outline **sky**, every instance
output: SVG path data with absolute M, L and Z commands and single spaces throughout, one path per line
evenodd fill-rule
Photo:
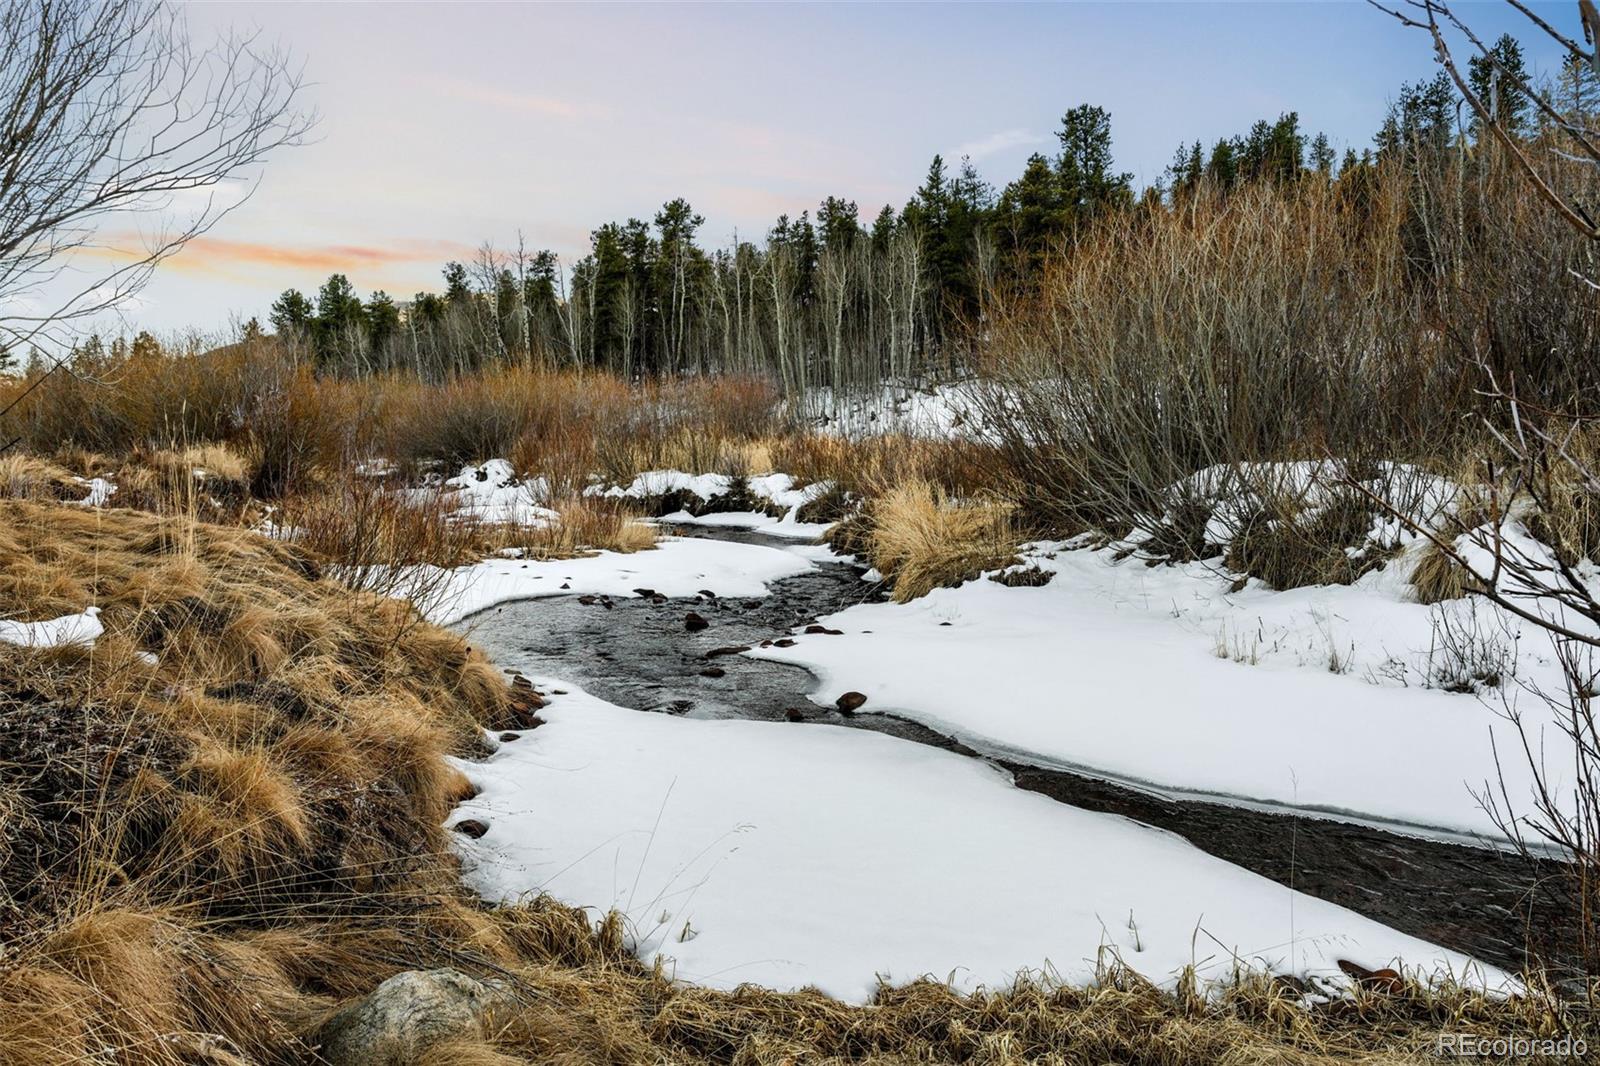
M 651 217 L 664 201 L 683 195 L 705 216 L 702 244 L 762 235 L 779 213 L 797 214 L 833 194 L 856 200 L 867 220 L 886 202 L 900 207 L 919 185 L 935 151 L 954 161 L 966 154 L 997 188 L 1018 174 L 1031 151 L 1051 152 L 1062 112 L 1086 101 L 1111 111 L 1115 157 L 1141 186 L 1157 180 L 1181 141 L 1212 141 L 1293 109 L 1307 131 L 1326 131 L 1337 147 L 1366 147 L 1401 83 L 1433 75 L 1429 40 L 1362 2 L 1319 3 L 801 4 L 189 4 L 184 11 L 197 38 L 248 29 L 291 50 L 306 72 L 305 102 L 322 116 L 312 140 L 272 158 L 249 199 L 163 268 L 128 315 L 131 327 L 212 332 L 266 310 L 291 285 L 311 294 L 330 272 L 345 272 L 362 295 L 381 288 L 399 299 L 439 286 L 444 261 L 473 256 L 478 246 L 552 248 L 568 263 L 585 252 L 590 231 L 604 221 Z M 1558 57 L 1505 5 L 1468 2 L 1456 6 L 1484 34 L 1515 30 L 1536 69 L 1553 70 Z M 1576 5 L 1558 4 L 1540 12 L 1568 29 Z

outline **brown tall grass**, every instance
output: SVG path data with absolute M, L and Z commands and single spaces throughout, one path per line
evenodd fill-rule
M 509 368 L 429 384 L 401 373 L 355 380 L 317 378 L 291 347 L 267 338 L 211 350 L 143 351 L 137 356 L 91 349 L 41 383 L 34 378 L 0 380 L 0 409 L 21 398 L 0 421 L 0 433 L 44 457 L 70 446 L 118 458 L 136 452 L 226 444 L 250 462 L 254 495 L 270 499 L 304 490 L 368 457 L 385 457 L 413 467 L 433 462 L 452 467 L 520 453 L 532 474 L 547 461 L 566 493 L 593 472 L 628 478 L 639 470 L 668 465 L 698 471 L 712 470 L 723 448 L 779 431 L 785 424 L 775 388 L 762 378 L 720 377 L 628 383 L 607 374 Z
M 939 587 L 952 586 L 1013 562 L 1020 537 L 1011 524 L 1011 505 L 991 499 L 954 500 L 927 482 L 912 480 L 893 485 L 872 501 L 866 514 L 871 526 L 866 541 L 868 559 L 892 584 L 892 599 L 904 603 Z

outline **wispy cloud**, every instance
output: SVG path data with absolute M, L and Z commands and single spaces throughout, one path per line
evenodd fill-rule
M 181 254 L 171 259 L 171 267 L 178 269 L 203 270 L 224 266 L 250 266 L 291 268 L 297 270 L 340 272 L 367 270 L 415 262 L 432 263 L 473 254 L 470 246 L 450 241 L 409 241 L 385 246 L 363 245 L 298 245 L 232 240 L 203 236 L 188 242 Z
M 984 137 L 957 146 L 951 154 L 954 159 L 969 157 L 975 161 L 1010 149 L 1045 144 L 1050 138 L 1022 128 L 1014 128 L 996 132 Z
M 443 94 L 461 101 L 569 120 L 596 116 L 602 111 L 597 106 L 548 95 L 524 93 L 484 84 L 451 80 L 439 80 L 435 83 Z

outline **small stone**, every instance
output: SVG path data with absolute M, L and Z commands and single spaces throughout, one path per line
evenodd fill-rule
M 703 657 L 708 659 L 739 654 L 750 650 L 749 646 L 727 646 L 713 649 L 705 653 Z
M 726 670 L 722 668 L 713 666 L 700 671 L 700 676 L 711 678 L 723 678 L 726 674 Z
M 645 588 L 636 588 L 631 591 L 642 598 L 653 599 L 658 595 L 653 589 Z
M 796 641 L 791 638 L 781 638 L 771 642 L 774 647 L 785 648 L 794 646 Z
M 597 601 L 597 597 L 593 595 L 582 595 L 578 597 L 577 602 L 586 606 L 595 604 Z
M 467 819 L 454 824 L 451 828 L 455 831 L 474 839 L 478 839 L 484 836 L 489 828 L 488 824 L 480 820 L 474 819 Z
M 864 694 L 857 691 L 850 691 L 841 695 L 836 701 L 836 705 L 840 712 L 846 716 L 853 715 L 855 711 L 867 702 L 867 698 Z
M 784 710 L 785 718 L 790 722 L 804 722 L 805 716 L 801 710 L 791 707 Z
M 520 734 L 515 732 L 502 732 L 498 737 L 499 742 L 507 743 L 515 741 L 520 739 Z
M 814 623 L 806 626 L 804 631 L 806 634 L 819 635 L 844 635 L 842 630 L 829 628 L 820 624 Z
M 704 630 L 708 628 L 710 623 L 703 617 L 695 612 L 689 612 L 685 617 L 684 621 L 685 629 L 690 632 L 695 632 Z

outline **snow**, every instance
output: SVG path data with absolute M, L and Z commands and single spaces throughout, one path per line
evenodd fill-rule
M 97 508 L 105 506 L 111 497 L 116 491 L 116 486 L 105 479 L 97 477 L 89 479 L 77 478 L 73 479 L 87 488 L 87 494 L 83 499 L 66 501 L 77 506 Z
M 796 634 L 793 647 L 759 649 L 748 654 L 803 665 L 823 679 L 814 700 L 829 704 L 845 690 L 864 692 L 870 709 L 895 711 L 982 750 L 1168 790 L 1385 823 L 1398 828 L 1500 837 L 1472 793 L 1497 777 L 1492 736 L 1504 752 L 1521 752 L 1501 700 L 1518 707 L 1536 732 L 1548 710 L 1520 689 L 1527 682 L 1560 692 L 1559 672 L 1548 642 L 1531 627 L 1479 601 L 1459 600 L 1431 608 L 1411 601 L 1408 556 L 1354 583 L 1274 592 L 1255 580 L 1231 593 L 1233 577 L 1202 564 L 1152 566 L 1114 551 L 1035 544 L 1024 560 L 1056 575 L 1045 586 L 1012 588 L 981 579 L 904 604 L 862 604 L 820 620 L 846 636 Z M 1471 679 L 1484 661 L 1502 670 L 1501 689 L 1482 688 L 1482 699 L 1445 688 Z M 1511 797 L 1527 810 L 1531 781 L 1523 760 L 1508 757 L 1503 764 Z M 1551 767 L 1561 767 L 1560 736 L 1543 721 Z
M 763 596 L 770 582 L 803 572 L 812 566 L 811 552 L 695 538 L 666 537 L 658 541 L 656 548 L 633 553 L 602 551 L 587 557 L 567 560 L 527 561 L 493 558 L 451 571 L 445 589 L 418 606 L 436 624 L 449 625 L 501 603 L 547 596 L 589 594 L 631 598 L 638 588 L 647 588 L 670 597 L 693 597 L 702 589 L 720 596 Z M 438 573 L 432 568 L 418 568 L 430 575 Z
M 507 459 L 492 459 L 482 464 L 465 466 L 458 475 L 443 482 L 447 497 L 455 502 L 454 517 L 496 525 L 543 526 L 559 520 L 559 514 L 541 504 L 547 502 L 548 488 L 543 478 L 520 479 Z
M 816 541 L 832 523 L 805 523 L 798 520 L 799 508 L 830 491 L 831 482 L 819 481 L 798 488 L 792 475 L 775 473 L 746 478 L 745 483 L 751 495 L 785 510 L 781 519 L 762 512 L 715 512 L 697 516 L 687 511 L 679 511 L 661 517 L 659 521 L 666 523 L 750 529 L 761 534 Z M 708 502 L 728 494 L 735 486 L 733 476 L 721 474 L 690 474 L 675 470 L 655 470 L 638 474 L 629 485 L 590 489 L 597 495 L 638 499 L 663 495 L 675 491 L 687 491 Z
M 1235 536 L 1265 509 L 1270 513 L 1293 510 L 1301 523 L 1309 523 L 1321 512 L 1364 492 L 1387 502 L 1414 523 L 1427 528 L 1438 528 L 1444 519 L 1455 514 L 1459 492 L 1457 484 L 1408 464 L 1376 463 L 1370 471 L 1359 472 L 1343 461 L 1332 459 L 1283 462 L 1249 462 L 1208 466 L 1168 487 L 1164 495 L 1170 508 L 1203 506 L 1208 513 L 1204 540 L 1225 553 Z M 1373 546 L 1387 548 L 1416 540 L 1400 520 L 1381 511 L 1375 515 L 1365 543 L 1357 551 Z M 1146 524 L 1156 527 L 1172 524 L 1171 511 L 1161 521 Z M 1132 543 L 1147 539 L 1148 533 L 1129 538 Z
M 799 415 L 822 431 L 852 438 L 891 433 L 946 439 L 957 437 L 975 438 L 981 435 L 981 418 L 976 404 L 978 384 L 970 380 L 930 385 L 886 383 L 876 389 L 864 391 L 838 391 L 826 386 L 809 389 L 799 402 Z
M 0 642 L 34 648 L 48 648 L 92 645 L 105 632 L 98 618 L 100 608 L 92 606 L 80 613 L 34 622 L 21 622 L 10 620 L 0 620 Z
M 696 516 L 684 510 L 661 516 L 657 521 L 666 524 L 693 525 L 712 527 L 747 529 L 764 535 L 814 541 L 827 532 L 832 523 L 807 523 L 796 521 L 793 510 L 779 520 L 760 512 L 720 512 Z
M 511 901 L 544 891 L 575 905 L 623 911 L 642 960 L 664 957 L 676 978 L 722 989 L 750 981 L 781 990 L 812 986 L 852 1002 L 869 1000 L 880 978 L 895 985 L 927 974 L 965 989 L 1006 987 L 1023 968 L 1044 967 L 1070 983 L 1094 979 L 1097 961 L 1115 956 L 1153 980 L 1168 984 L 1191 962 L 1203 977 L 1227 977 L 1236 962 L 1339 982 L 1336 960 L 1465 973 L 1468 960 L 1315 898 L 1299 894 L 1200 851 L 1176 836 L 1112 815 L 1083 811 L 1013 787 L 1007 776 L 982 761 L 863 730 L 816 724 L 692 720 L 621 709 L 557 682 L 540 683 L 567 689 L 539 713 L 548 723 L 499 748 L 486 762 L 459 764 L 481 791 L 451 817 L 480 819 L 490 827 L 480 840 L 458 834 L 469 885 L 490 901 Z

